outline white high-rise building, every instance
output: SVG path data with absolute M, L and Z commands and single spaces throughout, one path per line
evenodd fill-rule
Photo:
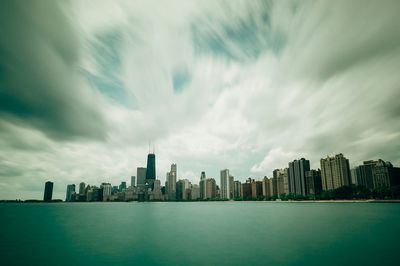
M 131 176 L 131 187 L 135 187 L 136 185 L 136 176 Z
M 168 193 L 168 200 L 175 200 L 176 198 L 176 187 L 177 169 L 177 165 L 175 164 L 171 164 L 171 168 L 170 172 L 167 173 L 167 179 L 168 185 L 167 189 Z
M 110 183 L 102 183 L 100 187 L 103 189 L 103 201 L 106 201 L 110 199 L 112 191 L 112 187 Z
M 230 190 L 231 192 L 230 186 L 231 184 L 230 180 L 229 169 L 225 169 L 220 171 L 220 198 L 223 199 L 229 199 L 233 198 L 231 196 Z M 232 182 L 233 184 L 233 179 Z
M 351 183 L 349 160 L 340 153 L 333 157 L 327 156 L 327 158 L 322 158 L 320 161 L 321 168 L 322 188 L 324 190 L 329 190 L 338 188 L 344 186 L 349 186 Z

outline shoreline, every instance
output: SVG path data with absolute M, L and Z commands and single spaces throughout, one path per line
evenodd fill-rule
M 205 202 L 227 202 L 231 203 L 236 202 L 248 202 L 281 203 L 400 203 L 400 199 L 389 200 L 369 199 L 363 200 L 301 200 L 295 201 L 297 200 L 279 201 L 281 200 L 273 201 L 268 201 L 246 200 L 248 201 L 242 200 L 238 201 L 232 200 L 227 200 L 225 201 L 221 200 L 197 201 L 189 201 L 191 200 L 185 201 L 141 201 L 139 203 L 148 202 L 156 202 L 169 203 L 167 202 L 175 203 L 196 202 L 200 203 Z M 46 202 L 38 200 L 29 201 L 31 200 L 24 201 L 4 200 L 0 200 L 0 204 L 24 204 L 41 203 L 45 204 L 66 203 L 70 204 L 79 203 L 127 203 L 138 202 L 140 201 L 110 201 L 88 202 L 70 202 L 60 201 Z

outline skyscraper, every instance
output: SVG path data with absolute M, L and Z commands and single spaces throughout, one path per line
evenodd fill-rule
M 72 198 L 75 193 L 75 184 L 69 184 L 71 185 L 67 185 L 66 198 L 65 202 L 66 201 L 68 202 L 73 200 L 72 199 Z
M 82 181 L 79 185 L 79 195 L 84 195 L 86 184 L 83 182 Z
M 125 180 L 124 182 L 123 180 L 119 186 L 119 191 L 124 191 L 127 187 Z
M 262 193 L 264 198 L 268 198 L 272 196 L 270 185 L 270 180 L 266 177 L 268 176 L 264 176 L 262 180 Z
M 240 198 L 241 196 L 241 182 L 237 180 L 233 182 L 235 183 L 234 184 L 233 188 L 234 186 L 233 193 L 233 198 Z
M 206 199 L 215 199 L 216 197 L 216 182 L 214 178 L 209 178 L 207 179 L 206 180 Z
M 131 176 L 131 187 L 137 186 L 136 185 L 136 177 L 135 176 Z
M 322 189 L 321 172 L 318 168 L 318 170 L 313 170 L 307 171 L 305 175 L 306 177 L 306 182 L 307 186 L 306 190 L 306 194 L 311 195 L 321 194 Z
M 230 175 L 229 178 L 228 184 L 229 186 L 228 192 L 229 194 L 229 199 L 233 199 L 234 197 L 234 177 Z
M 263 194 L 262 186 L 262 182 L 261 181 L 257 181 L 253 180 L 251 184 L 251 195 L 253 199 L 256 199 L 262 196 Z
M 204 171 L 203 172 L 202 170 L 199 184 L 200 194 L 200 199 L 206 199 L 206 175 Z
M 137 186 L 139 190 L 144 190 L 145 185 L 146 181 L 146 175 L 147 169 L 143 167 L 138 167 L 137 170 Z
M 230 193 L 229 170 L 227 169 L 225 169 L 220 171 L 220 198 L 223 199 L 230 199 L 231 197 Z
M 147 162 L 146 179 L 146 183 L 148 184 L 150 188 L 153 188 L 154 181 L 156 178 L 156 167 L 155 154 L 153 153 L 149 153 L 147 158 Z
M 307 187 L 305 176 L 305 172 L 310 170 L 310 161 L 303 158 L 302 158 L 298 160 L 294 160 L 294 161 L 289 163 L 289 170 L 288 174 L 289 180 L 288 185 L 289 183 L 289 192 L 292 193 L 299 195 L 306 195 L 306 185 Z
M 162 193 L 161 192 L 161 185 L 160 180 L 155 180 L 154 183 L 154 188 L 152 192 L 152 200 L 160 200 L 161 198 Z
M 273 177 L 276 181 L 276 195 L 279 196 L 282 194 L 286 194 L 285 189 L 285 177 L 287 171 L 286 169 L 275 169 L 273 172 Z
M 43 200 L 46 202 L 48 202 L 52 201 L 53 186 L 53 182 L 49 181 L 48 180 L 45 184 L 44 196 Z
M 322 190 L 328 190 L 335 189 L 344 186 L 349 186 L 351 182 L 349 161 L 344 155 L 340 153 L 332 157 L 327 156 L 327 158 L 322 158 L 320 161 L 321 168 Z
M 288 168 L 284 168 L 283 171 L 283 193 L 285 194 L 289 194 L 289 170 Z
M 375 160 L 364 161 L 363 165 L 358 166 L 352 170 L 352 179 L 356 180 L 357 185 L 362 186 L 366 188 L 371 189 L 387 188 L 398 185 L 400 181 L 400 177 L 397 177 L 399 172 L 399 168 L 393 166 L 390 162 L 386 162 L 381 159 Z
M 102 196 L 103 201 L 109 201 L 110 199 L 111 194 L 112 190 L 112 185 L 109 183 L 102 183 L 100 187 L 101 188 L 103 193 Z
M 176 199 L 179 200 L 188 200 L 190 195 L 187 194 L 190 194 L 191 186 L 190 181 L 187 179 L 182 179 L 184 180 L 179 180 L 176 184 Z
M 171 168 L 170 172 L 167 173 L 167 179 L 168 185 L 167 190 L 168 196 L 168 200 L 175 200 L 176 198 L 176 192 L 177 174 L 177 165 L 175 164 L 171 164 Z
M 251 178 L 248 178 L 245 183 L 242 183 L 241 186 L 241 196 L 243 200 L 250 200 L 252 196 Z
M 194 200 L 198 200 L 200 197 L 200 190 L 199 185 L 195 184 L 192 184 L 191 189 L 191 198 L 189 199 Z

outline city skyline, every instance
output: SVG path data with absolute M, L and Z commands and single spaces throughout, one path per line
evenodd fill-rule
M 0 40 L 0 198 L 42 198 L 45 181 L 55 182 L 53 198 L 64 199 L 67 184 L 92 184 L 128 182 L 137 172 L 138 167 L 147 167 L 146 155 L 149 142 L 153 143 L 157 157 L 156 177 L 163 185 L 173 162 L 179 166 L 178 176 L 170 176 L 171 180 L 184 178 L 198 184 L 202 170 L 219 184 L 220 171 L 225 168 L 237 179 L 271 177 L 274 169 L 286 167 L 288 162 L 304 158 L 310 161 L 310 169 L 318 169 L 322 158 L 342 153 L 349 159 L 351 168 L 362 165 L 364 161 L 382 159 L 400 166 L 399 82 L 400 52 L 398 1 L 373 2 L 353 1 L 318 1 L 300 2 L 278 1 L 139 1 L 135 3 L 115 1 L 97 3 L 86 1 L 1 1 L 0 6 L 0 30 L 7 37 Z
M 254 178 L 250 177 L 242 177 L 236 178 L 230 174 L 229 169 L 221 169 L 219 183 L 213 178 L 207 177 L 204 170 L 196 181 L 191 181 L 184 177 L 178 178 L 177 163 L 171 163 L 171 170 L 167 172 L 165 182 L 161 183 L 161 179 L 155 178 L 156 160 L 156 153 L 148 153 L 147 158 L 147 167 L 137 167 L 137 176 L 131 176 L 129 187 L 126 181 L 121 181 L 120 186 L 110 182 L 102 182 L 100 187 L 80 181 L 78 192 L 75 184 L 67 184 L 65 201 L 77 202 L 96 201 L 161 201 L 204 200 L 260 200 L 260 196 L 264 200 L 289 199 L 307 199 L 311 195 L 313 200 L 316 196 L 320 197 L 325 192 L 344 189 L 359 193 L 363 193 L 368 190 L 368 193 L 393 193 L 397 195 L 400 182 L 400 168 L 390 162 L 381 159 L 375 160 L 364 160 L 362 165 L 350 165 L 349 160 L 342 153 L 320 159 L 320 169 L 310 169 L 310 161 L 304 158 L 296 159 L 287 163 L 286 167 L 273 169 L 272 174 Z M 54 180 L 46 181 L 43 199 L 44 203 L 52 201 Z M 21 200 L 39 200 L 34 198 Z M 63 200 L 59 198 L 55 201 Z

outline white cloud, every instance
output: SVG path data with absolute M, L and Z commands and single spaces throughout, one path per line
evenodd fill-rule
M 136 167 L 145 166 L 148 142 L 157 143 L 157 174 L 163 182 L 171 163 L 178 163 L 178 176 L 196 182 L 203 170 L 207 175 L 218 179 L 220 169 L 229 168 L 235 178 L 243 180 L 251 174 L 258 176 L 271 175 L 273 169 L 287 166 L 288 161 L 302 157 L 310 159 L 313 167 L 318 167 L 319 158 L 329 154 L 342 152 L 354 162 L 381 157 L 399 164 L 400 138 L 398 120 L 400 113 L 395 99 L 399 99 L 397 70 L 400 66 L 399 39 L 394 31 L 400 20 L 394 15 L 396 2 L 384 5 L 373 2 L 367 6 L 362 2 L 302 2 L 296 7 L 290 2 L 278 1 L 267 7 L 253 1 L 218 2 L 214 1 L 101 1 L 73 1 L 72 6 L 65 7 L 81 38 L 80 67 L 95 75 L 100 75 L 98 55 L 92 53 L 90 44 L 103 34 L 118 31 L 121 37 L 117 52 L 120 62 L 116 70 L 110 62 L 110 70 L 121 83 L 131 106 L 125 106 L 102 95 L 100 108 L 108 121 L 105 141 L 53 141 L 34 129 L 15 128 L 11 131 L 1 128 L 1 136 L 9 136 L 12 131 L 18 138 L 15 144 L 1 142 L 8 166 L 0 166 L 8 170 L 23 161 L 22 171 L 12 180 L 9 174 L 4 174 L 4 185 L 18 183 L 18 187 L 7 191 L 9 197 L 15 197 L 32 186 L 33 193 L 23 192 L 32 197 L 36 193 L 41 193 L 45 177 L 55 177 L 58 198 L 64 196 L 64 188 L 67 183 L 84 181 L 91 184 L 109 181 L 116 184 L 136 174 Z M 204 50 L 199 51 L 192 32 L 194 25 L 199 25 L 204 36 L 215 37 Z M 190 77 L 181 92 L 174 93 L 173 77 L 178 69 L 184 69 Z M 244 22 L 254 29 L 255 41 L 252 54 L 244 43 L 249 36 L 242 32 Z M 25 152 L 29 147 L 28 135 L 50 150 Z M 273 42 L 277 32 L 283 36 L 278 44 Z M 220 51 L 221 47 L 236 55 L 230 56 Z M 373 16 L 375 8 L 378 16 Z

